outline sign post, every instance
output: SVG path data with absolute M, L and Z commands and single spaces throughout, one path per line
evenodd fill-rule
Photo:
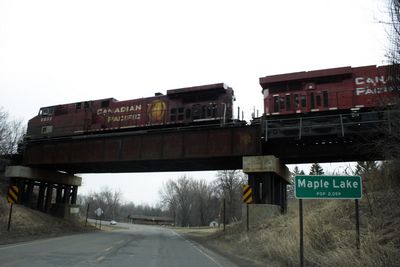
M 103 210 L 100 208 L 96 209 L 94 212 L 96 215 L 97 216 L 96 219 L 96 228 L 97 226 L 97 217 L 98 217 L 100 217 L 100 228 L 101 230 L 101 215 L 103 214 Z
M 19 191 L 18 186 L 14 185 L 12 186 L 10 186 L 8 191 L 7 200 L 10 204 L 9 218 L 8 223 L 7 231 L 10 231 L 11 222 L 12 214 L 13 204 L 17 202 L 18 198 L 18 193 Z
M 304 252 L 303 229 L 303 206 L 302 199 L 299 199 L 299 218 L 300 236 L 300 266 L 303 267 L 304 265 Z
M 243 192 L 243 202 L 246 203 L 246 228 L 248 232 L 249 230 L 249 204 L 252 203 L 252 188 L 248 185 L 244 185 Z
M 362 184 L 360 176 L 317 176 L 297 175 L 295 178 L 295 196 L 299 201 L 300 232 L 300 266 L 304 266 L 304 255 L 303 232 L 303 199 L 355 199 L 356 227 L 356 248 L 360 249 L 359 215 L 359 200 L 362 196 Z
M 88 217 L 90 204 L 89 202 L 87 206 L 86 218 L 85 223 L 85 228 L 87 225 Z

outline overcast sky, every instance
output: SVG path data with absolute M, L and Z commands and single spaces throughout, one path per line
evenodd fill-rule
M 152 96 L 156 92 L 164 92 L 170 89 L 221 82 L 233 87 L 237 100 L 235 104 L 245 111 L 245 115 L 248 119 L 254 107 L 261 111 L 263 99 L 258 81 L 262 76 L 292 72 L 345 66 L 384 65 L 387 46 L 387 34 L 381 21 L 387 21 L 385 1 L 372 0 L 258 1 L 213 0 L 191 1 L 187 0 L 105 1 L 96 0 L 40 1 L 0 0 L 0 103 L 12 116 L 26 121 L 36 115 L 40 107 L 59 104 L 112 97 L 123 100 Z M 84 184 L 80 192 L 95 190 L 105 185 L 122 190 L 125 200 L 152 204 L 156 203 L 161 182 L 167 178 L 176 178 L 182 173 L 156 174 L 84 175 Z M 190 174 L 196 178 L 212 179 L 216 175 L 212 172 Z M 325 165 L 329 168 L 343 168 L 336 165 Z

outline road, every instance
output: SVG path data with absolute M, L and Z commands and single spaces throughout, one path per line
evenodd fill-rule
M 10 245 L 0 246 L 0 266 L 38 266 L 42 267 L 51 266 L 116 266 L 120 267 L 127 266 L 188 266 L 192 267 L 215 266 L 236 266 L 224 258 L 204 248 L 185 239 L 170 229 L 161 227 L 140 225 L 125 224 L 119 223 L 118 226 L 126 229 L 79 234 Z

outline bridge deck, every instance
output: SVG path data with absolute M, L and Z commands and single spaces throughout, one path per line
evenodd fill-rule
M 29 142 L 26 146 L 23 162 L 24 165 L 55 169 L 73 173 L 129 172 L 187 171 L 200 170 L 241 169 L 243 155 L 261 155 L 261 132 L 259 126 L 238 126 L 222 127 L 214 126 L 212 127 L 180 128 L 174 129 L 118 133 L 102 135 L 82 136 L 53 140 L 47 140 L 39 142 Z

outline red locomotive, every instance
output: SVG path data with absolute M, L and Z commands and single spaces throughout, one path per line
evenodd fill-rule
M 388 75 L 389 66 L 382 66 L 378 67 L 374 66 L 355 67 L 347 67 L 276 75 L 260 78 L 260 84 L 263 88 L 264 100 L 264 111 L 266 116 L 283 115 L 329 111 L 341 111 L 355 109 L 370 109 L 382 105 L 389 105 L 393 90 L 392 84 L 394 80 L 399 78 Z
M 263 118 L 266 141 L 275 138 L 293 138 L 297 140 L 302 139 L 307 136 L 314 138 L 318 136 L 325 138 L 330 135 L 344 137 L 346 133 L 355 134 L 365 133 L 375 128 L 383 126 L 385 122 L 390 121 L 390 113 L 381 111 L 394 104 L 393 98 L 395 89 L 394 84 L 399 82 L 400 78 L 396 75 L 390 75 L 395 66 L 383 66 L 377 67 L 373 65 L 353 68 L 346 67 L 268 76 L 259 79 L 263 89 L 264 99 L 264 114 Z
M 161 127 L 192 124 L 193 123 L 207 123 L 226 122 L 231 120 L 233 115 L 233 108 L 234 94 L 232 89 L 222 83 L 178 89 L 168 90 L 166 95 L 157 92 L 153 97 L 122 101 L 118 101 L 113 98 L 44 107 L 40 109 L 39 114 L 28 122 L 27 137 L 32 140 L 46 138 L 105 132 L 126 130 L 134 128 L 153 127 Z

